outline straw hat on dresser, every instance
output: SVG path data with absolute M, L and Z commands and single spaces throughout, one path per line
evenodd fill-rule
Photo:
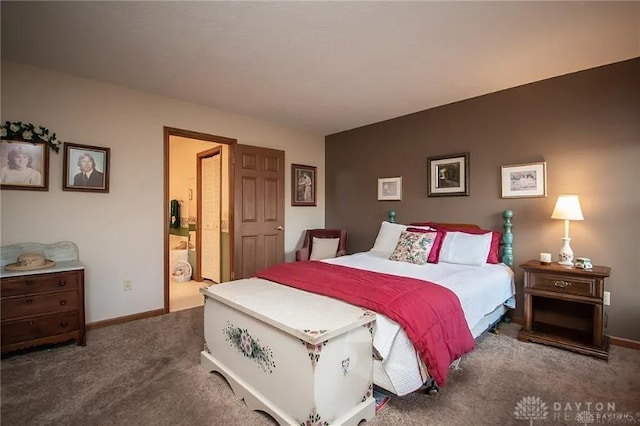
M 5 270 L 10 271 L 26 271 L 49 268 L 55 265 L 55 261 L 47 259 L 45 259 L 44 254 L 39 252 L 25 252 L 18 255 L 16 263 L 8 264 L 5 266 Z

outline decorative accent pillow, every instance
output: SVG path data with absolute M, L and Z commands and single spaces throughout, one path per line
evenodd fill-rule
M 385 255 L 385 257 L 389 257 L 395 249 L 402 230 L 403 231 L 408 227 L 404 225 L 382 221 L 377 237 L 373 246 L 370 251 L 374 252 L 378 252 Z
M 430 226 L 434 229 L 442 230 L 451 232 L 452 231 L 461 232 L 469 234 L 481 234 L 492 233 L 491 247 L 486 261 L 488 263 L 496 264 L 500 262 L 499 248 L 502 241 L 502 232 L 480 229 L 475 229 L 460 225 L 461 226 L 439 224 L 431 222 L 424 222 L 422 223 L 411 224 L 410 226 Z
M 436 236 L 431 250 L 429 254 L 427 262 L 437 264 L 439 261 L 439 255 L 443 240 L 447 232 L 442 230 L 437 230 L 433 228 L 429 227 L 419 227 L 409 226 L 407 229 L 408 232 L 421 232 L 425 233 L 430 232 L 436 232 Z
M 491 233 L 479 234 L 471 234 L 463 232 L 451 231 L 446 233 L 446 235 L 442 243 L 439 260 L 443 262 L 476 266 L 480 266 L 485 264 L 490 250 L 492 237 Z
M 310 255 L 309 260 L 320 260 L 330 258 L 335 258 L 337 253 L 338 248 L 340 239 L 338 238 L 321 238 L 313 237 L 312 247 L 312 251 Z
M 395 248 L 389 259 L 396 261 L 401 261 L 421 265 L 428 263 L 429 255 L 436 240 L 438 233 L 435 231 L 428 232 L 422 231 L 416 232 L 402 231 Z

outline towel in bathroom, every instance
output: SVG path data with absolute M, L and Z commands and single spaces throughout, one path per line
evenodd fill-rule
M 173 228 L 179 228 L 180 226 L 180 208 L 179 201 L 176 199 L 170 201 L 170 227 Z

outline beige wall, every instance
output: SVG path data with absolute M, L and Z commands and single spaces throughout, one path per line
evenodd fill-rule
M 305 229 L 324 226 L 324 140 L 323 136 L 221 111 L 108 84 L 24 65 L 2 61 L 1 120 L 30 122 L 55 131 L 60 139 L 70 142 L 111 148 L 110 192 L 106 194 L 62 191 L 62 154 L 51 153 L 49 191 L 4 191 L 0 192 L 2 233 L 0 245 L 31 241 L 47 243 L 69 239 L 78 245 L 81 259 L 86 266 L 86 318 L 91 322 L 163 308 L 163 264 L 164 214 L 167 207 L 164 202 L 164 164 L 163 127 L 167 126 L 238 139 L 238 143 L 284 150 L 286 163 L 285 190 L 285 258 L 292 261 Z M 290 206 L 289 174 L 291 162 L 318 166 L 318 207 L 301 207 Z M 133 280 L 133 291 L 124 292 L 122 282 L 126 279 Z
M 605 284 L 611 294 L 611 304 L 608 308 L 608 334 L 619 337 L 640 340 L 640 278 L 637 269 L 640 263 L 640 58 L 535 83 L 390 120 L 326 137 L 326 226 L 348 228 L 350 252 L 368 250 L 373 244 L 381 220 L 385 219 L 389 210 L 397 211 L 397 221 L 403 223 L 422 220 L 477 223 L 484 227 L 500 227 L 502 210 L 510 209 L 514 211 L 513 224 L 515 265 L 536 257 L 543 251 L 557 253 L 561 245 L 563 222 L 549 219 L 558 193 L 580 194 L 585 221 L 571 223 L 572 247 L 576 255 L 592 258 L 595 264 L 612 266 L 612 274 Z M 470 151 L 470 195 L 466 197 L 427 197 L 426 157 L 456 153 Z M 529 199 L 500 199 L 500 166 L 546 160 L 548 173 L 548 197 Z M 376 201 L 377 177 L 403 176 L 402 202 Z M 519 306 L 515 314 L 522 316 L 522 271 L 515 266 Z

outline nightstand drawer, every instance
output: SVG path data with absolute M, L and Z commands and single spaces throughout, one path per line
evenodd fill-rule
M 597 298 L 602 298 L 602 289 L 597 284 L 597 280 L 592 278 L 586 278 L 575 276 L 570 276 L 555 274 L 536 273 L 530 275 L 526 283 L 528 288 L 565 294 L 569 294 Z
M 1 316 L 2 320 L 21 317 L 26 317 L 46 313 L 52 313 L 60 311 L 64 311 L 73 310 L 78 308 L 78 293 L 74 291 L 51 294 L 36 295 L 2 299 L 1 308 Z

